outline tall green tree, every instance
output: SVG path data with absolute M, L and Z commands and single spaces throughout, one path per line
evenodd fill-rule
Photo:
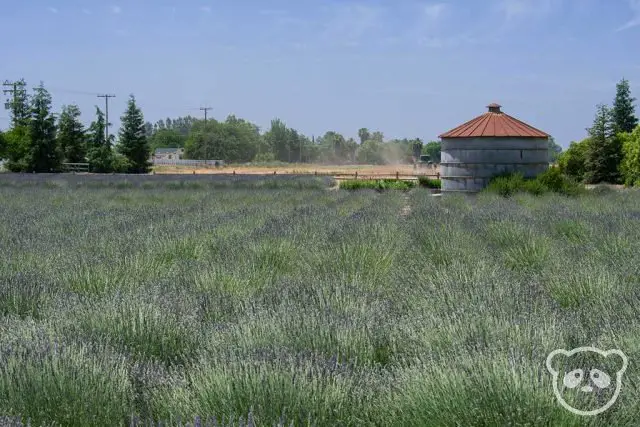
M 368 129 L 366 128 L 362 128 L 358 130 L 358 135 L 360 142 L 360 144 L 364 144 L 363 143 L 371 138 L 371 135 Z
M 84 127 L 80 120 L 80 110 L 78 106 L 73 105 L 63 107 L 58 123 L 58 142 L 63 154 L 65 161 L 71 163 L 80 163 L 86 161 L 87 149 L 87 140 Z
M 146 135 L 144 118 L 142 112 L 136 103 L 135 97 L 131 95 L 128 101 L 127 109 L 121 119 L 121 126 L 119 134 L 119 139 L 117 148 L 119 153 L 123 154 L 127 158 L 130 163 L 130 173 L 148 173 L 151 167 L 150 158 L 150 149 Z
M 572 177 L 581 182 L 584 181 L 586 172 L 586 163 L 587 153 L 589 150 L 589 146 L 591 142 L 589 138 L 579 142 L 571 142 L 569 148 L 558 156 L 558 165 L 562 173 Z
M 5 164 L 5 168 L 13 172 L 24 172 L 28 170 L 29 164 L 31 143 L 29 135 L 29 128 L 24 126 L 19 126 L 11 129 L 4 134 L 5 143 L 6 145 L 4 157 L 7 161 Z
M 172 129 L 167 129 L 165 128 L 153 133 L 148 139 L 150 149 L 152 152 L 159 148 L 180 148 L 184 147 L 187 137 L 180 134 L 178 130 Z
M 289 141 L 290 133 L 285 123 L 277 118 L 271 121 L 271 126 L 264 136 L 266 142 L 271 148 L 276 160 L 286 162 L 290 160 L 290 146 Z
M 384 164 L 385 162 L 383 156 L 383 145 L 376 139 L 369 139 L 363 143 L 359 145 L 356 156 L 358 163 L 363 164 L 372 164 L 370 165 Z
M 106 140 L 105 132 L 106 122 L 104 113 L 96 106 L 96 118 L 90 125 L 87 137 L 87 155 L 91 172 L 98 173 L 110 173 L 113 169 L 113 154 L 110 142 Z
M 29 134 L 31 141 L 30 153 L 27 171 L 40 172 L 55 172 L 60 170 L 61 166 L 62 154 L 57 144 L 56 135 L 56 127 L 55 118 L 51 111 L 52 98 L 41 82 L 40 86 L 34 89 L 34 94 L 31 101 L 31 118 L 29 122 Z
M 632 133 L 625 133 L 621 134 L 623 149 L 623 159 L 621 165 L 621 172 L 623 176 L 624 183 L 629 186 L 633 185 L 640 186 L 640 126 L 637 126 Z
M 592 127 L 588 129 L 590 137 L 590 142 L 587 149 L 585 167 L 586 165 L 585 182 L 592 184 L 603 182 L 612 183 L 618 183 L 620 179 L 619 166 L 622 158 L 621 141 L 616 135 L 616 125 L 614 119 L 612 110 L 605 105 L 598 105 L 594 122 Z
M 635 115 L 635 110 L 634 103 L 636 99 L 631 96 L 631 92 L 629 82 L 624 78 L 617 84 L 616 91 L 616 95 L 613 106 L 613 119 L 616 127 L 616 131 L 629 133 L 633 132 L 638 123 L 638 119 Z
M 194 123 L 193 129 L 185 144 L 185 158 L 194 159 L 223 160 L 227 162 L 247 162 L 253 160 L 259 152 L 261 136 L 257 126 L 249 122 L 231 115 L 223 122 L 208 120 L 205 127 L 203 122 Z M 270 155 L 270 151 L 264 151 L 260 153 L 259 159 L 269 158 L 273 159 Z

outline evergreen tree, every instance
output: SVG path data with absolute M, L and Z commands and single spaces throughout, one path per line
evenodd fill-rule
M 63 154 L 65 161 L 71 163 L 78 163 L 85 162 L 87 153 L 86 138 L 84 127 L 79 119 L 81 114 L 79 109 L 76 105 L 64 106 L 58 122 L 58 142 Z
M 631 133 L 638 124 L 638 119 L 635 115 L 635 110 L 634 103 L 636 99 L 631 97 L 629 82 L 625 79 L 622 79 L 620 83 L 617 84 L 617 89 L 616 96 L 613 107 L 613 115 L 616 127 L 616 132 L 622 132 Z
M 88 160 L 90 164 L 90 168 L 91 172 L 100 173 L 108 173 L 112 171 L 113 155 L 110 143 L 106 141 L 105 133 L 106 123 L 104 113 L 96 106 L 96 119 L 90 125 L 87 139 L 88 145 Z
M 585 179 L 587 183 L 593 184 L 603 182 L 614 183 L 618 183 L 620 179 L 619 167 L 622 156 L 621 144 L 619 139 L 616 135 L 616 125 L 614 119 L 612 110 L 605 105 L 598 105 L 597 110 L 593 125 L 589 130 L 590 140 L 586 154 L 585 171 Z
M 51 96 L 41 83 L 39 87 L 35 88 L 31 104 L 31 118 L 29 122 L 29 135 L 31 140 L 30 153 L 27 169 L 34 172 L 55 172 L 60 170 L 61 164 L 61 153 L 57 144 L 55 119 L 51 112 Z
M 145 130 L 145 124 L 143 114 L 136 104 L 135 98 L 132 94 L 129 99 L 127 109 L 125 113 L 121 118 L 121 126 L 119 136 L 118 151 L 122 154 L 127 157 L 131 165 L 129 172 L 134 173 L 148 173 L 151 165 L 149 160 L 150 156 L 150 150 Z
M 621 165 L 621 172 L 625 184 L 629 186 L 633 185 L 640 186 L 640 126 L 637 126 L 633 132 L 621 134 L 623 149 L 623 159 Z

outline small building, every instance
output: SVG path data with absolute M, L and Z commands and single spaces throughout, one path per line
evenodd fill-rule
M 493 176 L 505 173 L 521 172 L 525 177 L 534 177 L 547 169 L 549 165 L 548 143 L 550 135 L 502 112 L 500 104 L 489 104 L 487 112 L 439 136 L 442 140 L 441 153 L 440 174 L 443 192 L 477 192 L 485 188 Z
M 184 148 L 158 148 L 154 151 L 153 160 L 181 160 L 184 153 Z

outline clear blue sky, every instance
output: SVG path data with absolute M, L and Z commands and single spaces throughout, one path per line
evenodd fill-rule
M 489 102 L 501 102 L 503 110 L 553 135 L 561 145 L 583 138 L 592 120 L 596 103 L 612 103 L 616 82 L 623 76 L 630 80 L 634 94 L 640 99 L 640 0 L 446 0 L 424 1 L 380 0 L 359 2 L 320 0 L 144 0 L 114 1 L 76 0 L 2 1 L 0 16 L 0 80 L 25 78 L 32 86 L 42 80 L 50 90 L 57 110 L 63 104 L 78 103 L 86 123 L 92 119 L 94 105 L 104 103 L 90 93 L 113 93 L 118 96 L 110 104 L 115 132 L 129 92 L 135 94 L 148 121 L 190 114 L 200 115 L 199 106 L 213 106 L 212 116 L 222 120 L 231 112 L 266 128 L 274 116 L 310 136 L 334 130 L 353 137 L 361 126 L 384 132 L 386 137 L 420 137 L 426 140 L 484 112 Z M 0 110 L 0 127 L 7 127 L 7 112 Z

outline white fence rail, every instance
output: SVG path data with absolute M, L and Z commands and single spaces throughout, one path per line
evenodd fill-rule
M 162 166 L 215 166 L 219 167 L 224 166 L 224 160 L 197 160 L 175 159 L 152 159 L 153 165 Z

